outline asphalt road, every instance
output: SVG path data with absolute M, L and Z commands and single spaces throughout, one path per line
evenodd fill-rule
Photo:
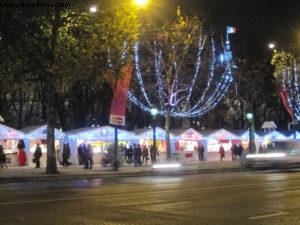
M 253 171 L 249 172 L 209 174 L 166 177 L 144 177 L 85 180 L 49 183 L 45 182 L 6 184 L 0 185 L 0 224 L 7 225 L 71 225 L 97 225 L 101 224 L 110 225 L 114 224 L 139 225 L 157 225 L 162 224 L 167 225 L 204 224 L 202 225 L 269 224 L 275 225 L 280 224 L 300 224 L 300 172 Z

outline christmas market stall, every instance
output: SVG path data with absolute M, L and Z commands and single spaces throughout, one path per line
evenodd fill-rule
M 82 128 L 74 130 L 68 131 L 66 133 L 66 142 L 70 143 L 71 153 L 71 162 L 76 163 L 82 164 L 83 163 L 81 155 L 82 148 L 84 148 L 90 145 L 93 155 L 93 161 L 95 164 L 99 164 L 103 155 L 113 148 L 115 135 L 115 128 L 108 126 L 101 127 L 94 127 Z M 118 129 L 118 146 L 128 146 L 132 144 L 135 140 L 135 134 L 131 132 L 122 129 Z
M 20 164 L 18 158 L 19 153 L 18 146 L 20 146 L 19 143 L 23 143 L 24 135 L 24 133 L 15 129 L 9 127 L 2 124 L 0 124 L 0 144 L 2 145 L 6 158 L 6 162 L 7 166 L 19 166 Z M 24 165 L 26 163 L 26 159 L 25 157 L 25 161 Z M 21 149 L 22 152 L 25 149 Z M 21 164 L 23 165 L 24 160 Z
M 207 159 L 210 160 L 219 160 L 220 158 L 219 154 L 219 150 L 221 146 L 224 148 L 225 152 L 225 159 L 231 159 L 231 153 L 230 149 L 233 143 L 237 144 L 241 142 L 240 137 L 237 135 L 225 129 L 220 129 L 218 130 L 201 130 L 201 134 L 204 135 L 204 136 L 207 141 Z
M 40 125 L 36 126 L 26 127 L 20 130 L 25 133 L 25 144 L 28 161 L 29 166 L 33 166 L 35 165 L 32 160 L 33 160 L 33 156 L 38 143 L 41 148 L 42 153 L 42 157 L 40 159 L 40 163 L 41 167 L 45 167 L 46 165 L 47 153 L 47 125 Z M 57 129 L 55 129 L 55 145 L 56 155 L 57 159 L 61 158 L 61 154 L 64 136 L 64 132 L 61 131 Z
M 166 134 L 165 130 L 159 127 L 155 128 L 156 145 L 158 152 L 158 159 L 160 162 L 166 160 Z M 153 129 L 151 128 L 144 128 L 140 129 L 136 129 L 131 132 L 135 133 L 136 137 L 138 140 L 140 145 L 142 146 L 146 145 L 149 150 L 152 144 L 153 146 Z M 177 139 L 177 138 L 174 134 L 170 132 L 170 135 L 171 155 L 176 152 L 175 149 L 175 143 Z
M 188 128 L 190 129 L 175 129 L 171 130 L 172 133 L 178 137 L 175 144 L 175 148 L 176 152 L 174 153 L 177 157 L 179 159 L 182 161 L 187 161 L 204 160 L 206 159 L 207 141 L 205 140 L 203 135 L 194 129 L 192 128 Z M 201 154 L 201 151 L 199 147 L 200 147 L 203 146 L 205 151 Z

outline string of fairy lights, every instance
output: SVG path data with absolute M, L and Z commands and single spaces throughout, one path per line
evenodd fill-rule
M 211 37 L 211 47 L 212 57 L 205 87 L 201 94 L 196 101 L 192 97 L 195 90 L 199 85 L 200 77 L 205 75 L 200 73 L 201 69 L 201 58 L 203 51 L 204 40 L 201 36 L 198 41 L 197 56 L 194 64 L 195 66 L 194 73 L 189 85 L 188 88 L 183 88 L 179 79 L 180 72 L 175 62 L 173 66 L 175 72 L 173 81 L 171 91 L 167 89 L 166 80 L 166 76 L 163 72 L 161 65 L 163 58 L 163 53 L 161 49 L 158 49 L 156 42 L 154 42 L 154 69 L 153 73 L 155 77 L 156 83 L 155 85 L 158 86 L 157 97 L 154 101 L 155 95 L 150 91 L 146 91 L 145 85 L 140 63 L 139 47 L 139 43 L 135 43 L 134 53 L 135 75 L 140 93 L 137 93 L 136 90 L 130 90 L 128 93 L 129 100 L 136 105 L 145 111 L 150 112 L 155 102 L 159 115 L 166 115 L 167 113 L 172 117 L 179 117 L 183 118 L 200 116 L 215 108 L 223 98 L 227 92 L 233 80 L 233 73 L 232 69 L 233 65 L 232 60 L 232 55 L 229 38 L 226 40 L 226 44 L 223 55 L 224 55 L 224 71 L 220 77 L 217 85 L 212 85 L 213 81 L 218 79 L 215 71 L 216 65 L 215 41 Z
M 288 106 L 292 109 L 294 118 L 295 119 L 298 121 L 300 120 L 300 94 L 299 89 L 298 72 L 297 65 L 298 64 L 294 63 L 293 68 L 283 72 L 282 86 L 287 90 L 287 97 Z

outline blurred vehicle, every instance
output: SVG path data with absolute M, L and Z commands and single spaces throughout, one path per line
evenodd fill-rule
M 293 140 L 287 140 L 285 141 L 274 141 L 270 143 L 260 151 L 255 153 L 251 154 L 245 151 L 242 156 L 240 160 L 242 167 L 287 167 L 289 166 L 300 167 L 300 142 Z

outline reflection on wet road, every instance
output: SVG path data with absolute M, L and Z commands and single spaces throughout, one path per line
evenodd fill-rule
M 132 225 L 163 224 L 206 224 L 224 224 L 228 225 L 241 224 L 300 224 L 300 172 L 289 173 L 285 172 L 254 171 L 250 172 L 210 174 L 163 177 L 141 177 L 86 180 L 47 183 L 43 182 L 11 184 L 0 184 L 0 224 L 7 225 L 21 225 L 49 224 L 53 225 L 84 224 L 90 225 L 103 224 L 128 224 Z

